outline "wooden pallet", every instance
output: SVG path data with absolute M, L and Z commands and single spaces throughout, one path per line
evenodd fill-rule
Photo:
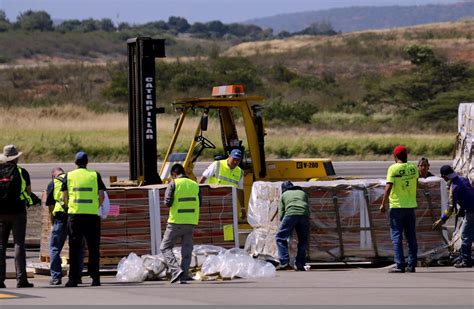
M 100 257 L 100 265 L 117 265 L 123 257 L 123 256 L 105 256 Z M 41 255 L 40 258 L 40 262 L 43 263 L 47 263 L 49 269 L 50 258 L 49 256 L 45 256 Z M 62 259 L 62 265 L 69 265 L 69 258 L 67 257 L 61 257 Z M 86 255 L 84 258 L 84 264 L 88 264 L 88 258 Z

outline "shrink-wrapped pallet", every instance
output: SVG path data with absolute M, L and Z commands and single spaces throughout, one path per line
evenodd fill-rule
M 461 176 L 468 177 L 473 184 L 474 178 L 474 166 L 472 161 L 474 133 L 474 103 L 460 103 L 458 110 L 458 134 L 456 140 L 455 156 L 453 162 L 453 169 L 461 175 Z
M 311 182 L 298 182 L 294 184 L 303 187 L 309 196 L 310 210 L 310 229 L 308 253 L 308 259 L 312 261 L 365 260 L 393 257 L 393 251 L 390 236 L 390 227 L 387 213 L 381 213 L 379 209 L 384 191 L 385 181 L 381 179 L 359 179 L 354 180 L 319 181 Z M 278 208 L 281 191 L 281 182 L 256 182 L 253 187 L 249 207 L 249 222 L 254 229 L 247 239 L 245 248 L 251 255 L 264 254 L 277 258 L 275 239 L 279 224 L 279 215 L 272 219 Z M 418 207 L 416 211 L 417 217 L 418 244 L 420 255 L 445 244 L 446 240 L 446 234 L 431 230 L 431 225 L 441 215 L 442 205 L 446 204 L 447 197 L 444 180 L 437 177 L 420 180 L 417 192 Z M 289 249 L 295 253 L 295 242 L 293 234 Z

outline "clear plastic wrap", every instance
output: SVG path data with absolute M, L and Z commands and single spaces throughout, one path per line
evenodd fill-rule
M 379 209 L 385 186 L 385 179 L 342 179 L 333 181 L 321 181 L 295 182 L 294 184 L 303 187 L 309 197 L 311 220 L 308 252 L 309 260 L 317 261 L 364 260 L 382 257 L 387 258 L 393 256 L 393 251 L 390 236 L 390 228 L 387 213 L 381 213 Z M 281 189 L 281 182 L 255 182 L 252 189 L 252 193 L 249 203 L 249 222 L 253 228 L 245 243 L 245 250 L 253 256 L 270 256 L 277 259 L 278 255 L 275 241 L 275 237 L 280 223 L 277 211 L 280 201 Z M 442 246 L 446 243 L 447 233 L 430 230 L 432 223 L 438 219 L 447 202 L 447 193 L 444 180 L 438 177 L 431 177 L 426 179 L 420 179 L 417 194 L 417 234 L 420 254 Z M 290 264 L 296 252 L 296 235 L 292 235 L 289 242 L 290 252 Z
M 117 267 L 116 281 L 121 282 L 143 282 L 147 276 L 148 272 L 143 263 L 143 260 L 134 253 L 132 252 L 126 257 L 122 258 Z
M 147 272 L 147 276 L 145 280 L 157 280 L 165 278 L 167 275 L 167 268 L 162 255 L 158 255 L 144 255 L 141 257 L 143 265 Z
M 474 133 L 474 103 L 460 103 L 458 111 L 458 131 L 456 147 L 453 165 L 454 170 L 461 175 L 469 178 L 472 184 L 474 181 L 474 166 L 472 160 Z
M 275 267 L 269 263 L 261 260 L 257 260 L 248 255 L 243 249 L 231 249 L 230 250 L 224 251 L 215 256 L 209 256 L 205 261 L 201 270 L 205 276 L 210 276 L 218 274 L 223 278 L 242 278 L 246 279 L 255 278 L 269 278 L 275 276 Z
M 213 280 L 219 278 L 266 278 L 275 276 L 275 267 L 271 264 L 261 260 L 257 260 L 248 255 L 245 250 L 237 248 L 227 250 L 221 247 L 210 245 L 200 245 L 194 247 L 192 264 L 190 270 L 192 272 L 198 271 L 198 275 L 194 279 L 201 280 Z M 121 260 L 117 268 L 117 281 L 122 282 L 141 282 L 145 280 L 159 280 L 168 277 L 166 265 L 161 254 L 156 256 L 148 255 L 144 255 L 140 258 L 134 253 L 130 253 L 128 257 Z M 175 254 L 180 252 L 181 248 L 177 247 L 174 250 Z M 177 262 L 180 263 L 180 258 Z

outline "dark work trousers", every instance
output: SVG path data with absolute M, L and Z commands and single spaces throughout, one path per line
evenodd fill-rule
M 69 261 L 70 265 L 69 276 L 69 280 L 76 282 L 80 279 L 82 270 L 82 261 L 79 260 L 83 255 L 81 251 L 83 250 L 83 238 L 86 241 L 89 253 L 88 268 L 88 273 L 92 279 L 99 279 L 100 247 L 100 218 L 98 215 L 82 214 L 68 214 L 69 256 Z
M 15 251 L 15 260 L 16 276 L 17 282 L 22 283 L 27 281 L 26 263 L 25 244 L 25 238 L 27 218 L 25 213 L 19 213 L 17 214 L 0 214 L 0 283 L 4 282 L 6 275 L 6 252 L 10 231 L 12 231 Z

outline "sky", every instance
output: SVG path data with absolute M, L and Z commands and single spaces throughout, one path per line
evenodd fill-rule
M 190 23 L 199 22 L 205 22 L 213 20 L 220 20 L 225 23 L 240 22 L 254 18 L 265 17 L 281 14 L 341 7 L 373 5 L 403 5 L 430 4 L 445 4 L 459 2 L 459 0 L 322 0 L 0 0 L 0 10 L 4 11 L 11 22 L 15 21 L 19 13 L 29 10 L 43 10 L 49 13 L 54 20 L 95 18 L 93 19 L 109 18 L 116 23 L 125 22 L 136 24 L 141 24 L 151 21 L 168 20 L 169 16 L 178 16 L 186 18 Z

